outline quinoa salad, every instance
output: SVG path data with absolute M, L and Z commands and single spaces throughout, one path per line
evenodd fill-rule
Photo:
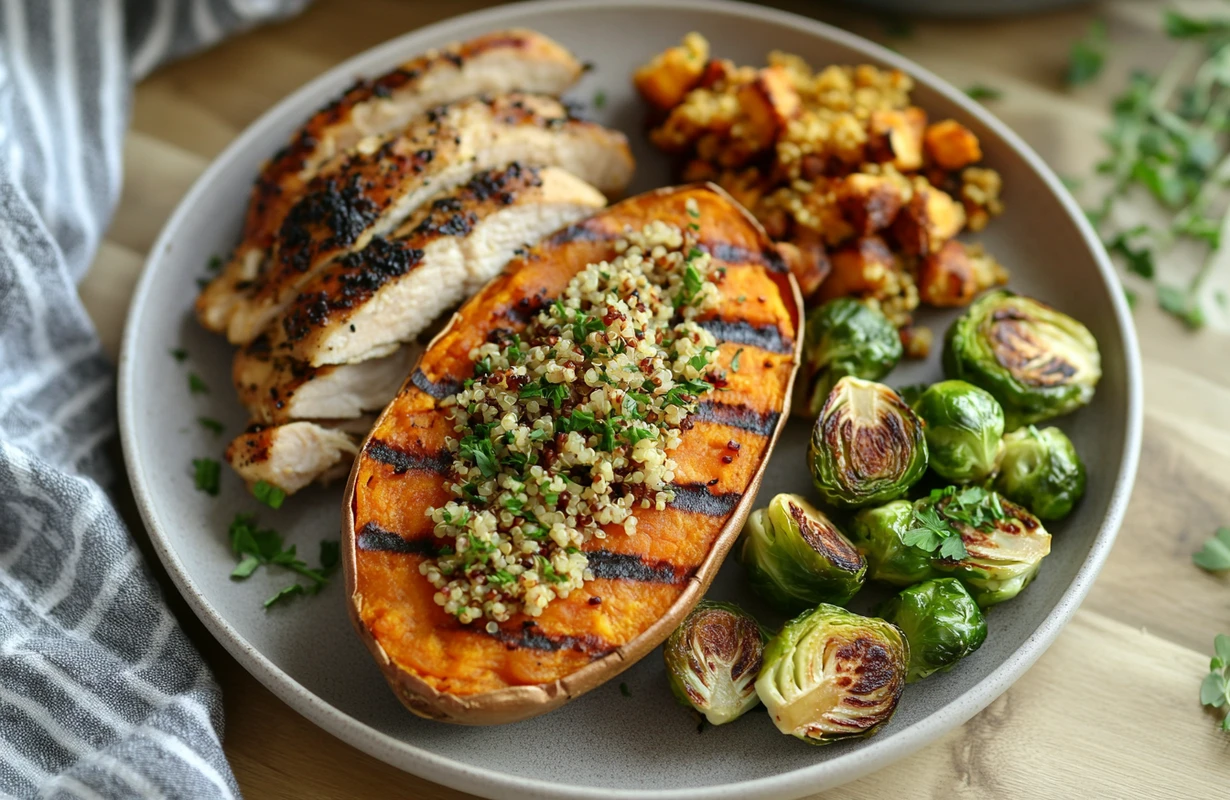
M 470 351 L 475 373 L 458 394 L 446 399 L 457 436 L 445 442 L 453 458 L 451 491 L 455 499 L 427 512 L 444 544 L 436 558 L 422 563 L 419 570 L 437 589 L 433 600 L 466 624 L 486 617 L 488 631 L 518 612 L 537 617 L 555 597 L 563 598 L 592 578 L 582 547 L 589 541 L 636 530 L 636 509 L 663 508 L 675 498 L 669 487 L 676 467 L 669 453 L 680 444 L 682 426 L 704 395 L 725 383 L 725 375 L 715 369 L 716 341 L 693 320 L 717 306 L 721 272 L 695 243 L 695 222 L 685 229 L 655 221 L 616 242 L 616 259 L 588 265 L 571 280 L 561 297 L 541 311 L 521 334 L 509 334 Z M 699 215 L 693 203 L 688 215 Z

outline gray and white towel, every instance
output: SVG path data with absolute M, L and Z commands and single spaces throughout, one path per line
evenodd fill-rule
M 121 181 L 121 146 L 129 108 L 131 83 L 164 61 L 212 44 L 230 32 L 299 10 L 308 0 L 0 0 L 0 792 L 19 797 L 184 798 L 236 797 L 239 790 L 221 749 L 222 707 L 218 685 L 170 613 L 105 489 L 114 475 L 103 450 L 114 431 L 113 373 L 74 288 L 91 261 L 113 210 Z

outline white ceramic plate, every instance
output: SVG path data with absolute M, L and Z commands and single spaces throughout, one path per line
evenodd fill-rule
M 191 606 L 223 645 L 277 695 L 324 728 L 382 760 L 441 783 L 490 797 L 791 797 L 840 784 L 908 754 L 968 719 L 1000 694 L 1035 661 L 1074 612 L 1106 557 L 1128 499 L 1137 460 L 1140 424 L 1140 368 L 1130 318 L 1111 267 L 1075 203 L 1032 151 L 986 111 L 934 76 L 885 49 L 809 19 L 749 5 L 681 0 L 563 0 L 517 4 L 450 20 L 388 42 L 333 69 L 278 104 L 238 138 L 203 175 L 175 212 L 154 247 L 131 307 L 120 365 L 120 406 L 124 449 L 133 488 L 159 555 Z M 245 583 L 232 583 L 226 528 L 236 510 L 252 510 L 313 556 L 319 539 L 338 537 L 340 486 L 296 497 L 277 513 L 256 505 L 233 475 L 225 473 L 221 498 L 193 490 L 191 458 L 218 455 L 223 445 L 195 422 L 202 413 L 223 420 L 235 436 L 246 422 L 229 383 L 230 346 L 196 326 L 190 309 L 206 260 L 235 243 L 249 186 L 259 166 L 310 113 L 360 75 L 376 75 L 432 46 L 512 25 L 535 28 L 557 38 L 596 66 L 571 96 L 583 102 L 604 91 L 607 103 L 593 116 L 630 134 L 639 162 L 636 191 L 668 183 L 666 164 L 642 139 L 643 108 L 629 84 L 632 69 L 691 30 L 704 32 L 719 55 L 756 64 L 774 47 L 800 54 L 813 64 L 874 62 L 904 69 L 918 80 L 915 98 L 935 118 L 956 117 L 973 128 L 983 143 L 987 163 L 1004 174 L 1008 210 L 980 239 L 1013 271 L 1013 287 L 1049 301 L 1085 321 L 1100 341 L 1105 374 L 1092 406 L 1060 421 L 1089 464 L 1088 495 L 1071 518 L 1053 527 L 1054 547 L 1037 580 L 1022 596 L 989 612 L 990 637 L 982 648 L 952 671 L 908 688 L 889 727 L 869 740 L 815 749 L 778 733 L 762 713 L 698 734 L 695 718 L 670 700 L 659 653 L 651 654 L 615 681 L 544 717 L 500 728 L 465 728 L 416 719 L 397 702 L 347 620 L 340 577 L 324 594 L 265 612 L 260 602 L 285 581 L 262 572 Z M 763 493 L 810 490 L 802 458 L 807 429 L 795 422 L 773 455 Z M 743 589 L 740 568 L 730 562 L 709 595 L 737 600 L 773 620 Z M 900 368 L 889 381 L 901 384 L 940 377 L 937 358 Z M 208 396 L 189 396 L 187 370 L 199 372 L 212 390 Z M 188 365 L 177 364 L 167 352 L 180 345 L 191 353 Z M 949 314 L 924 319 L 941 332 Z

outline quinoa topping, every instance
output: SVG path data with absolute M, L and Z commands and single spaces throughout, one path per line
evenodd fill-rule
M 446 440 L 453 457 L 451 491 L 456 499 L 427 512 L 435 524 L 435 535 L 448 543 L 419 569 L 436 588 L 435 602 L 466 624 L 485 616 L 489 633 L 518 611 L 537 617 L 555 597 L 566 597 L 593 577 L 581 545 L 614 531 L 635 532 L 637 507 L 663 509 L 675 498 L 670 488 L 676 466 L 668 453 L 680 444 L 682 423 L 724 375 L 715 369 L 716 341 L 693 320 L 718 304 L 717 275 L 709 255 L 697 248 L 694 232 L 656 221 L 618 241 L 615 260 L 588 265 L 570 281 L 562 296 L 538 313 L 520 334 L 501 332 L 469 354 L 476 368 L 459 393 L 446 399 L 458 437 Z M 689 202 L 688 213 L 697 217 L 695 202 Z

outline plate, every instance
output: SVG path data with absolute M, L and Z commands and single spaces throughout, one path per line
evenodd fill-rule
M 279 697 L 332 733 L 380 759 L 434 781 L 488 797 L 792 797 L 838 785 L 903 757 L 967 720 L 999 695 L 1037 659 L 1073 614 L 1106 557 L 1128 500 L 1139 450 L 1141 411 L 1140 364 L 1130 318 L 1114 272 L 1079 208 L 1035 153 L 990 114 L 926 71 L 881 47 L 804 17 L 739 3 L 680 0 L 554 0 L 511 5 L 450 20 L 403 36 L 345 62 L 285 99 L 244 132 L 200 178 L 168 222 L 153 249 L 131 306 L 120 362 L 120 416 L 125 456 L 134 493 L 158 554 L 189 604 L 228 650 Z M 223 443 L 195 422 L 198 414 L 219 418 L 235 436 L 246 422 L 229 382 L 230 346 L 197 326 L 190 310 L 206 260 L 235 244 L 249 187 L 260 164 L 315 109 L 359 76 L 378 74 L 432 46 L 509 26 L 531 27 L 558 39 L 596 67 L 570 96 L 585 103 L 603 92 L 607 101 L 591 115 L 628 133 L 638 157 L 636 192 L 668 182 L 666 163 L 641 136 L 645 110 L 629 84 L 631 70 L 691 30 L 703 31 L 716 53 L 740 63 L 759 63 L 775 48 L 800 54 L 813 64 L 873 62 L 906 70 L 917 79 L 915 100 L 936 118 L 955 117 L 973 128 L 983 143 L 986 162 L 1004 174 L 1006 211 L 979 239 L 1013 271 L 1013 287 L 1077 315 L 1098 337 L 1105 373 L 1092 405 L 1060 421 L 1089 465 L 1088 495 L 1070 518 L 1053 527 L 1053 550 L 1035 583 L 1017 599 L 990 610 L 987 644 L 952 671 L 908 688 L 889 727 L 872 739 L 815 749 L 779 734 L 763 713 L 698 733 L 695 718 L 671 701 L 659 652 L 651 654 L 612 682 L 541 718 L 495 728 L 460 727 L 415 718 L 398 703 L 348 621 L 339 577 L 322 595 L 265 611 L 260 602 L 285 581 L 262 571 L 242 585 L 232 582 L 226 528 L 235 511 L 253 510 L 306 553 L 315 554 L 317 540 L 338 537 L 341 485 L 296 497 L 277 513 L 255 504 L 234 475 L 224 473 L 220 498 L 194 490 L 190 459 L 218 455 Z M 811 491 L 802 458 L 808 429 L 796 421 L 786 432 L 768 468 L 763 493 Z M 763 608 L 745 593 L 738 565 L 725 565 L 709 594 Z M 940 377 L 938 358 L 901 367 L 889 380 L 896 385 Z M 186 375 L 192 368 L 212 390 L 208 395 L 189 395 Z M 937 313 L 922 320 L 940 332 L 952 315 Z M 189 363 L 179 365 L 167 352 L 173 346 L 189 350 Z

